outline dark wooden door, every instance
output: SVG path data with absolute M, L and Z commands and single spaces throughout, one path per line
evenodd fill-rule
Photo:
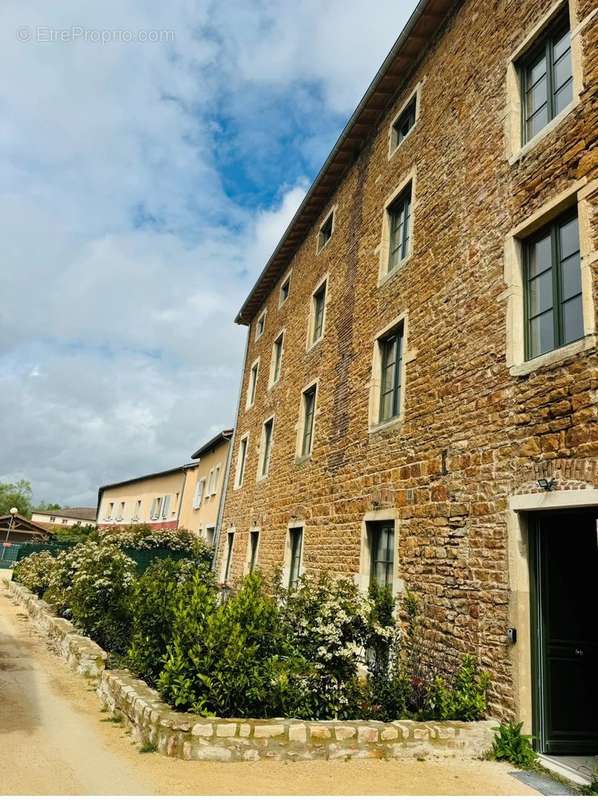
M 598 754 L 598 539 L 596 515 L 587 513 L 556 513 L 539 516 L 536 536 L 537 639 L 536 677 L 538 681 L 539 729 L 540 749 L 547 754 Z

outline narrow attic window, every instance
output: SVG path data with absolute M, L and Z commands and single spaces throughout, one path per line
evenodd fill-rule
M 318 239 L 318 252 L 322 250 L 331 238 L 334 230 L 334 211 L 331 211 L 323 223 L 320 229 Z

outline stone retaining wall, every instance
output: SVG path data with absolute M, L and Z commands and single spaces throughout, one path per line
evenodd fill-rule
M 64 659 L 74 671 L 86 677 L 97 681 L 106 668 L 107 654 L 102 648 L 90 639 L 80 634 L 72 623 L 55 615 L 51 607 L 23 586 L 12 581 L 4 580 L 9 593 L 14 599 L 25 607 L 32 622 L 36 629 L 48 639 L 50 648 Z
M 309 721 L 282 719 L 257 720 L 208 718 L 173 711 L 145 682 L 135 678 L 127 671 L 111 671 L 106 669 L 107 654 L 91 640 L 78 634 L 71 623 L 55 616 L 50 606 L 19 584 L 6 581 L 9 592 L 16 601 L 24 605 L 35 627 L 49 639 L 50 646 L 80 674 L 99 680 L 97 692 L 105 707 L 122 721 L 138 743 L 154 745 L 161 754 L 179 759 L 204 761 L 315 760 L 362 758 L 432 758 L 461 756 L 472 758 L 482 757 L 491 747 L 497 722 L 438 722 L 422 723 L 409 720 L 386 723 L 374 721 Z
M 140 744 L 152 744 L 164 755 L 187 760 L 224 761 L 345 759 L 354 758 L 432 758 L 452 756 L 482 757 L 491 747 L 497 722 L 488 721 L 478 722 L 421 723 L 409 720 L 390 723 L 371 721 L 306 721 L 277 718 L 267 720 L 206 718 L 191 714 L 175 712 L 162 702 L 158 693 L 126 671 L 105 671 L 97 691 L 108 710 L 121 716 L 123 722 Z

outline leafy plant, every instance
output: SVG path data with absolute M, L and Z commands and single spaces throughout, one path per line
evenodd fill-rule
M 17 562 L 13 572 L 13 580 L 22 584 L 31 591 L 41 597 L 48 589 L 53 570 L 55 568 L 56 560 L 49 551 L 42 551 L 28 556 Z
M 163 668 L 167 649 L 172 640 L 174 622 L 179 598 L 183 597 L 192 578 L 196 576 L 209 585 L 212 580 L 211 573 L 203 567 L 198 567 L 192 562 L 188 560 L 175 561 L 171 559 L 160 559 L 153 562 L 139 580 L 135 584 L 131 600 L 131 623 L 132 631 L 131 644 L 127 656 L 128 667 L 151 685 L 155 685 Z
M 200 579 L 194 577 L 192 589 L 185 601 L 179 601 L 174 624 L 173 637 L 158 685 L 165 699 L 176 707 L 190 709 L 197 713 L 225 716 L 270 716 L 278 710 L 273 707 L 275 677 L 284 642 L 277 605 L 266 593 L 259 575 L 252 575 L 244 580 L 238 592 L 223 603 L 217 604 L 215 590 Z
M 591 782 L 588 788 L 587 795 L 598 795 L 598 768 L 595 768 L 592 772 Z
M 510 722 L 508 723 L 501 723 L 496 732 L 492 753 L 495 759 L 507 761 L 520 768 L 527 769 L 537 767 L 538 757 L 532 746 L 532 737 L 521 733 L 523 725 L 522 721 L 518 723 Z

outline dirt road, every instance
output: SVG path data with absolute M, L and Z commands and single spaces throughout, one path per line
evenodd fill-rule
M 496 763 L 451 761 L 439 762 L 326 762 L 296 763 L 211 764 L 182 762 L 165 758 L 157 754 L 141 754 L 121 727 L 107 719 L 91 686 L 82 678 L 70 672 L 64 663 L 48 651 L 44 643 L 32 629 L 26 616 L 9 598 L 2 583 L 0 574 L 0 794 L 88 794 L 101 795 L 124 794 L 221 794 L 438 794 L 465 795 L 536 794 L 509 774 L 513 769 Z

